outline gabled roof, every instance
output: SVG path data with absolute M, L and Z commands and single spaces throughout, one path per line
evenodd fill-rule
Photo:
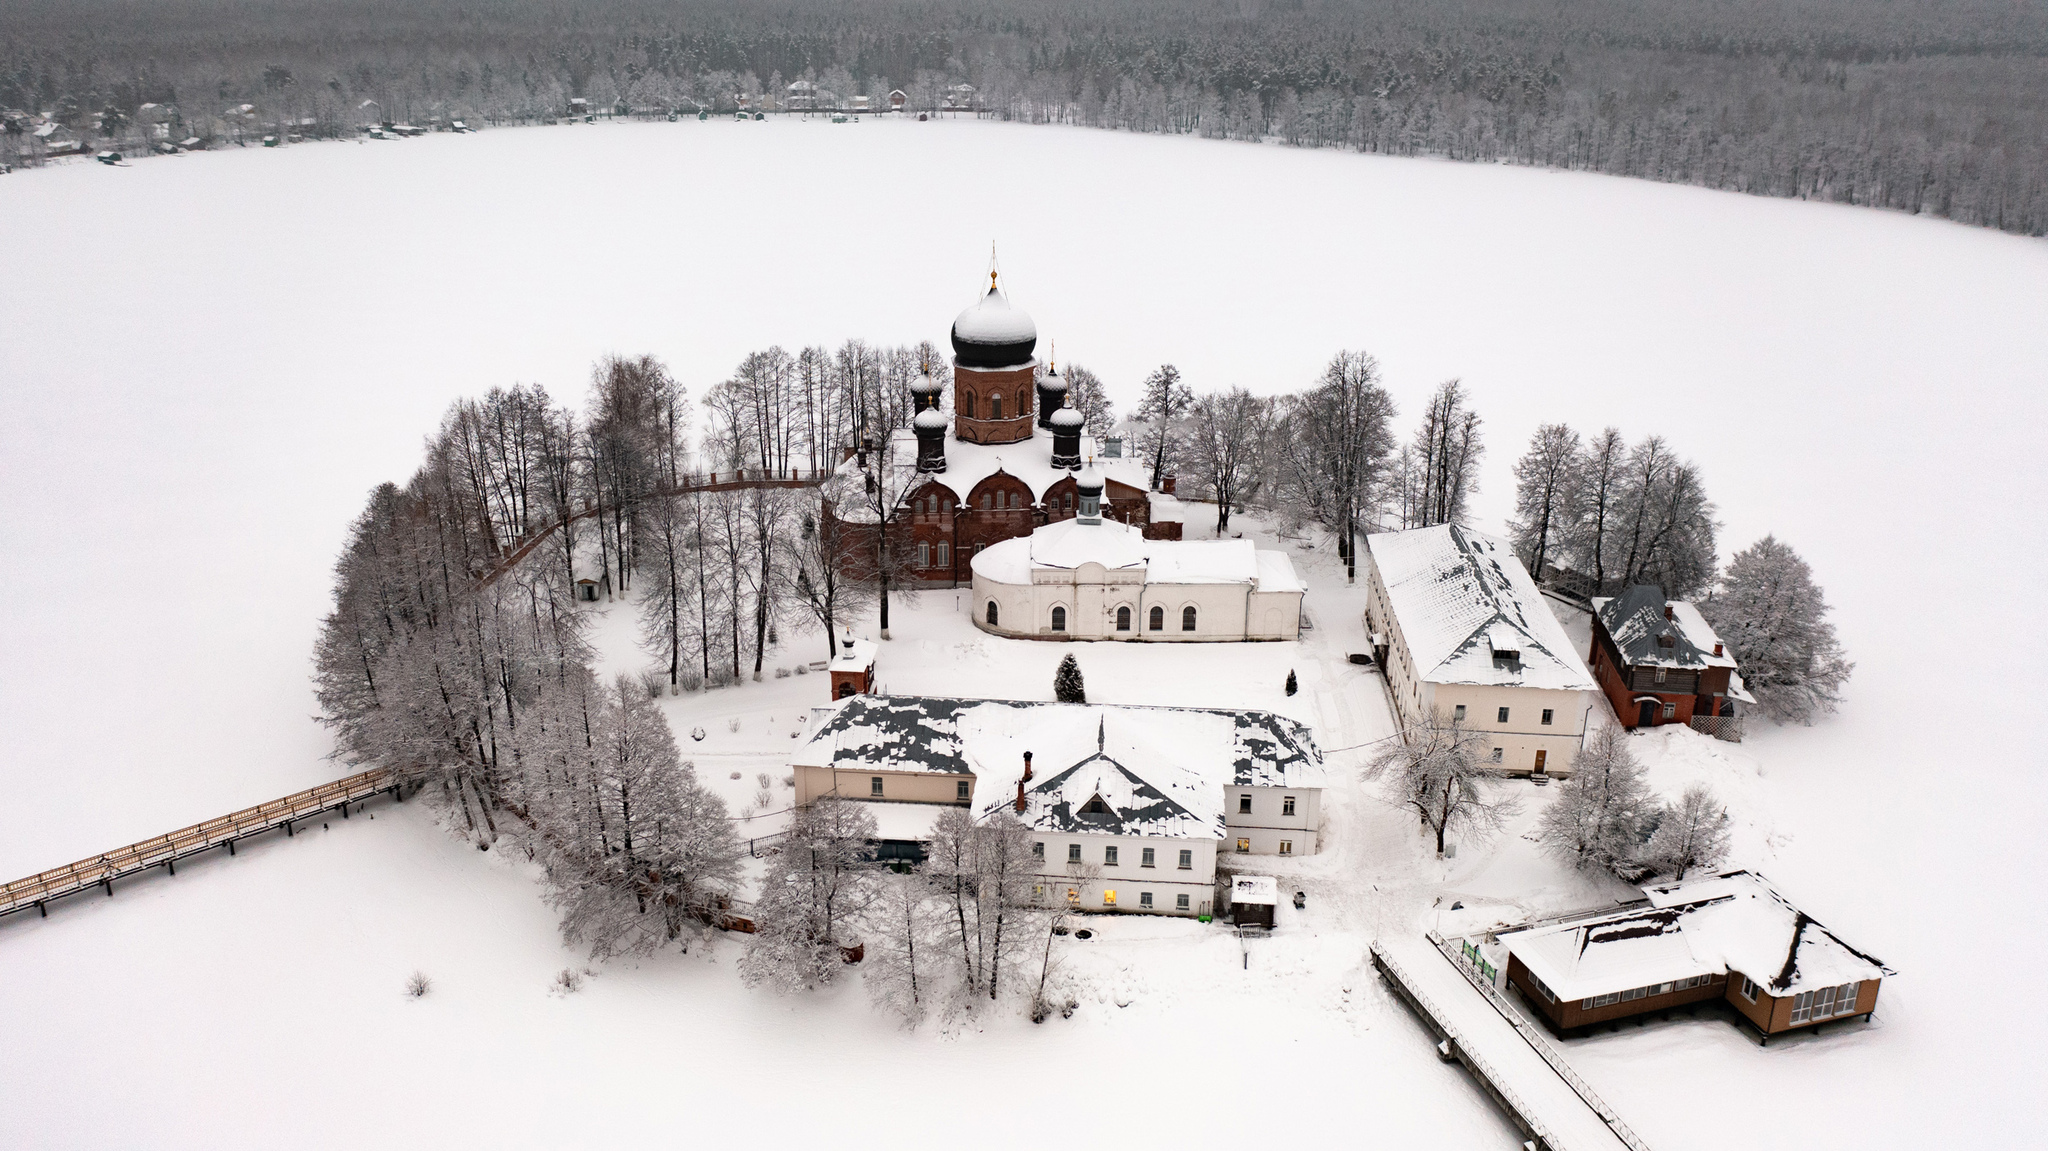
M 1666 600 L 1661 589 L 1653 585 L 1634 585 L 1617 596 L 1593 600 L 1596 618 L 1616 645 L 1626 666 L 1660 666 L 1679 669 L 1734 668 L 1738 664 L 1723 646 L 1721 655 L 1714 654 L 1721 641 L 1692 603 Z M 1662 646 L 1659 637 L 1670 637 L 1671 646 Z M 1672 618 L 1665 618 L 1667 605 Z
M 1760 875 L 1740 869 L 1697 880 L 1644 888 L 1648 900 L 1610 913 L 1501 933 L 1501 942 L 1560 999 L 1581 999 L 1704 974 L 1741 973 L 1777 996 L 1855 981 L 1874 980 L 1893 973 L 1879 961 L 1853 948 L 1789 902 Z
M 1520 686 L 1556 690 L 1592 690 L 1596 685 L 1573 645 L 1524 568 L 1504 542 L 1457 525 L 1440 526 L 1369 535 L 1366 543 L 1418 676 L 1429 682 Z M 1516 658 L 1495 659 L 1495 650 L 1514 650 Z
M 1154 764 L 1150 781 L 1101 751 L 1028 787 L 1026 810 L 1018 816 L 1028 827 L 1057 832 L 1172 838 L 1220 838 L 1224 831 L 1221 788 L 1184 769 Z

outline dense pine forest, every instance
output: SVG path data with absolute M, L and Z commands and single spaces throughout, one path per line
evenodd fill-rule
M 1892 208 L 2032 235 L 2048 233 L 2048 5 L 2011 0 L 1579 0 L 1451 0 L 1423 5 L 1374 0 L 1127 0 L 1109 5 L 1050 0 L 679 0 L 594 0 L 573 4 L 499 0 L 170 0 L 164 3 L 0 0 L 0 162 L 33 163 L 61 136 L 80 148 L 174 138 L 248 143 L 267 131 L 336 136 L 378 121 L 528 123 L 559 119 L 576 97 L 601 114 L 655 115 L 783 106 L 788 83 L 808 79 L 837 98 L 905 91 L 911 111 L 935 111 L 951 100 L 993 118 L 1571 168 L 1750 192 Z

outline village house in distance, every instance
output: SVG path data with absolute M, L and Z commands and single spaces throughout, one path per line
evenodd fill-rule
M 1510 776 L 1569 775 L 1597 685 L 1524 567 L 1505 543 L 1455 524 L 1368 535 L 1366 542 L 1369 591 L 1365 625 L 1402 723 L 1421 724 L 1438 712 L 1481 737 L 1486 759 Z
M 1567 1033 L 1637 1015 L 1705 1001 L 1722 1000 L 1763 1037 L 1873 1013 L 1882 979 L 1893 973 L 1876 959 L 1854 948 L 1785 899 L 1761 875 L 1739 869 L 1711 877 L 1644 888 L 1645 899 L 1618 909 L 1575 916 L 1499 935 L 1510 956 L 1506 976 L 1553 1030 Z
M 1620 723 L 1629 729 L 1677 723 L 1737 743 L 1742 732 L 1737 704 L 1755 702 L 1743 686 L 1737 663 L 1693 604 L 1666 600 L 1660 587 L 1637 584 L 1616 597 L 1593 599 L 1593 638 L 1589 662 Z
M 928 842 L 932 822 L 945 806 L 964 806 L 978 821 L 1008 810 L 1031 830 L 1039 874 L 1035 892 L 1046 904 L 1090 911 L 1212 915 L 1218 855 L 1312 855 L 1320 845 L 1323 757 L 1306 725 L 1265 711 L 1041 703 L 926 697 L 857 695 L 817 714 L 811 737 L 791 759 L 799 805 L 830 796 L 871 804 L 883 842 Z

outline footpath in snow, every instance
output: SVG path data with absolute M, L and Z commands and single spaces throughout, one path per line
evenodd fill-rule
M 1525 1033 L 1526 1024 L 1510 1018 L 1430 938 L 1402 935 L 1374 941 L 1372 956 L 1382 975 L 1447 1044 L 1447 1051 L 1467 1067 L 1537 1143 L 1550 1151 L 1645 1151 L 1644 1146 L 1539 1037 Z

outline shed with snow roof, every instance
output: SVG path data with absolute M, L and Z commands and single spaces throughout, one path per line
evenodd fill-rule
M 1367 536 L 1368 599 L 1364 622 L 1403 723 L 1416 724 L 1438 715 L 1478 735 L 1483 756 L 1508 775 L 1569 774 L 1596 683 L 1520 561 L 1505 542 L 1455 524 Z
M 1276 878 L 1271 876 L 1237 875 L 1232 877 L 1229 904 L 1231 922 L 1240 927 L 1255 926 L 1270 930 L 1274 925 L 1278 898 Z

